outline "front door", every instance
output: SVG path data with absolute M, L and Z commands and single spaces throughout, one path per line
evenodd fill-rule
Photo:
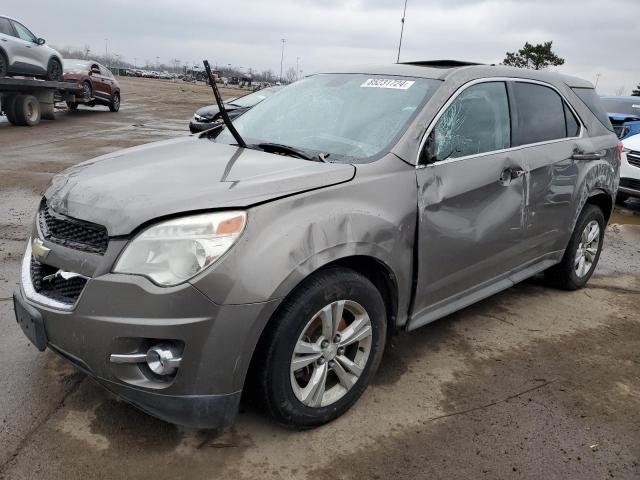
M 42 51 L 37 43 L 37 38 L 28 29 L 18 22 L 11 21 L 17 35 L 15 42 L 16 59 L 19 64 L 16 69 L 26 75 L 42 75 L 46 73 L 47 69 L 47 61 L 42 56 Z
M 511 150 L 511 125 L 506 83 L 497 81 L 475 83 L 461 91 L 441 113 L 428 137 L 425 147 L 428 151 L 428 165 L 417 169 L 419 213 L 417 265 L 418 273 L 416 294 L 410 328 L 415 328 L 491 293 L 491 289 L 499 290 L 510 284 L 505 274 L 521 264 L 522 234 L 525 221 L 525 174 L 520 150 Z

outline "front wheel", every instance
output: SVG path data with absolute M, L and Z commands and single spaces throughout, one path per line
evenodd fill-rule
M 378 368 L 385 345 L 387 320 L 385 306 L 379 291 L 367 278 L 347 268 L 331 268 L 317 273 L 305 280 L 280 308 L 274 321 L 274 325 L 261 345 L 259 366 L 264 369 L 260 374 L 259 386 L 263 404 L 269 414 L 282 424 L 302 428 L 309 428 L 327 423 L 342 415 L 358 400 Z
M 575 290 L 584 287 L 594 272 L 602 250 L 605 228 L 605 220 L 601 209 L 588 203 L 579 216 L 571 238 L 560 263 L 545 271 L 545 276 L 554 285 L 567 290 Z
M 111 103 L 110 101 L 109 108 L 112 113 L 113 112 L 118 112 L 120 107 L 120 97 L 119 93 L 115 92 L 112 96 Z
M 0 52 L 0 78 L 8 75 L 8 63 L 7 59 L 4 54 L 4 53 Z
M 47 80 L 54 81 L 59 81 L 62 75 L 62 67 L 60 62 L 56 59 L 50 59 L 47 70 Z

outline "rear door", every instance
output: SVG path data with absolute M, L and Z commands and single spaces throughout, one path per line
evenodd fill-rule
M 574 200 L 579 181 L 579 164 L 572 158 L 575 152 L 591 151 L 590 139 L 583 135 L 583 129 L 577 116 L 558 91 L 550 85 L 531 81 L 518 80 L 509 83 L 513 116 L 513 145 L 521 147 L 527 183 L 526 210 L 526 223 L 523 240 L 527 246 L 522 259 L 529 263 L 546 260 L 565 248 L 572 227 Z
M 419 223 L 418 244 L 418 277 L 411 329 L 492 293 L 491 288 L 498 290 L 510 285 L 506 274 L 521 263 L 522 243 L 522 231 L 524 223 L 524 170 L 519 150 L 511 150 L 511 125 L 506 83 L 502 81 L 483 81 L 463 88 L 442 110 L 426 140 L 429 164 L 417 170 Z

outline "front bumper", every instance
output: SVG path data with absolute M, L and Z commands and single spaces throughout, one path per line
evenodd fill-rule
M 107 273 L 90 279 L 73 307 L 67 311 L 41 302 L 27 291 L 30 278 L 24 278 L 16 296 L 39 313 L 43 321 L 48 347 L 69 360 L 115 394 L 150 414 L 166 421 L 197 428 L 224 428 L 232 422 L 237 410 L 245 377 L 259 332 L 275 309 L 277 301 L 239 305 L 217 305 L 189 283 L 169 288 L 158 287 L 142 277 Z M 125 354 L 143 350 L 150 345 L 162 341 L 175 341 L 184 345 L 180 367 L 174 377 L 160 378 L 149 374 L 145 364 L 117 364 L 110 361 L 111 353 Z M 30 261 L 29 249 L 24 262 Z

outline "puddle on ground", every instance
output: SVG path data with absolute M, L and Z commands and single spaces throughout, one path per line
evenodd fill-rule
M 640 199 L 630 199 L 622 205 L 616 206 L 609 222 L 611 225 L 640 225 Z

